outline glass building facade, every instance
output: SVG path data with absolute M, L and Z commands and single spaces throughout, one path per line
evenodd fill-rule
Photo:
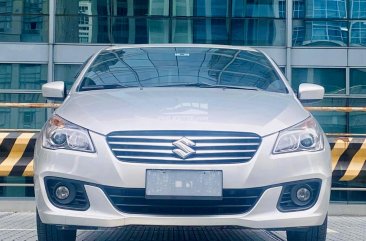
M 225 44 L 229 45 L 252 46 L 263 50 L 271 56 L 285 73 L 295 92 L 301 83 L 318 83 L 325 87 L 326 97 L 323 101 L 311 104 L 315 106 L 366 106 L 366 0 L 163 0 L 0 0 L 0 102 L 23 103 L 45 102 L 41 95 L 41 84 L 63 79 L 70 88 L 82 63 L 92 54 L 98 50 L 112 44 L 189 43 Z M 313 112 L 327 133 L 366 134 L 366 112 Z M 37 130 L 41 128 L 50 112 L 45 109 L 9 108 L 0 108 L 0 129 L 28 129 Z
M 199 43 L 255 46 L 262 49 L 272 56 L 285 73 L 296 91 L 300 83 L 308 82 L 322 84 L 326 90 L 326 99 L 314 105 L 323 106 L 346 106 L 363 105 L 366 89 L 365 81 L 366 69 L 366 0 L 224 0 L 220 1 L 200 0 L 8 0 L 0 0 L 0 45 L 2 52 L 0 56 L 0 100 L 4 102 L 45 102 L 40 93 L 41 85 L 47 81 L 62 80 L 70 87 L 81 64 L 94 52 L 106 46 L 113 44 L 180 43 Z M 362 113 L 331 113 L 314 113 L 327 133 L 366 133 L 366 116 Z M 0 129 L 40 129 L 47 116 L 47 111 L 38 109 L 13 109 L 1 108 L 0 113 Z

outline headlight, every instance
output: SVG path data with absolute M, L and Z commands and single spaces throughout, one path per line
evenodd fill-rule
M 95 152 L 91 139 L 87 130 L 81 127 L 71 123 L 63 119 L 56 115 L 54 115 L 47 123 L 43 132 L 43 147 L 51 149 L 64 149 L 91 152 Z
M 304 121 L 290 128 L 284 130 L 280 132 L 275 145 L 273 152 L 273 154 L 287 153 L 291 152 L 306 151 L 321 151 L 324 147 L 323 132 L 314 118 L 310 117 Z

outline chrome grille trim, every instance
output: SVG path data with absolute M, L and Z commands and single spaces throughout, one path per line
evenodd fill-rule
M 150 149 L 124 149 L 112 148 L 112 151 L 131 152 L 144 152 L 163 153 L 169 153 L 170 155 L 171 151 L 169 150 L 159 150 L 153 151 Z M 254 152 L 257 150 L 253 149 L 255 150 L 242 150 L 238 149 L 236 150 L 222 150 L 222 151 L 225 151 L 227 153 L 239 153 Z M 196 151 L 197 154 L 201 154 L 216 153 L 220 150 L 221 151 L 221 150 L 221 149 L 217 149 L 215 150 L 208 150 Z
M 208 161 L 213 159 L 211 158 L 188 158 L 187 160 L 183 160 L 180 158 L 174 158 L 164 157 L 160 157 L 159 160 L 172 161 L 178 161 L 181 163 L 185 163 L 191 161 Z M 127 156 L 116 156 L 119 158 L 125 160 L 134 159 L 139 160 L 143 158 L 143 159 L 154 160 L 157 158 L 155 157 L 141 156 L 137 157 Z M 245 160 L 252 159 L 249 157 L 235 157 L 231 158 L 215 158 L 215 160 Z
M 107 135 L 107 141 L 113 154 L 121 161 L 143 163 L 189 163 L 193 164 L 226 163 L 237 163 L 249 161 L 256 153 L 261 143 L 261 137 L 254 133 L 236 132 L 204 131 L 123 131 L 119 132 L 113 132 Z M 172 144 L 184 137 L 195 143 L 191 147 L 195 153 L 183 159 L 172 151 L 178 147 Z

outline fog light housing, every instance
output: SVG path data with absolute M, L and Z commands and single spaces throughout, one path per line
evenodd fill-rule
M 53 205 L 59 208 L 73 210 L 78 210 L 83 211 L 88 209 L 90 205 L 85 188 L 83 183 L 79 181 L 61 178 L 55 177 L 45 177 L 45 184 L 48 198 Z
M 315 204 L 318 199 L 320 191 L 321 185 L 321 179 L 308 179 L 310 180 L 305 180 L 294 182 L 287 183 L 283 184 L 283 188 L 281 193 L 277 207 L 279 211 L 283 212 L 287 212 L 296 211 L 306 210 L 310 208 Z
M 65 186 L 61 185 L 57 187 L 55 191 L 55 195 L 59 200 L 63 200 L 67 199 L 70 195 L 70 189 Z

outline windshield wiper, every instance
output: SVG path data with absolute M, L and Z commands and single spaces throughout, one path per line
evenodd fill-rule
M 109 89 L 126 88 L 128 87 L 123 85 L 117 84 L 111 84 L 107 85 L 92 85 L 80 87 L 82 88 L 79 90 L 84 91 L 94 90 Z
M 260 91 L 264 90 L 257 87 L 247 86 L 239 86 L 223 85 L 213 85 L 206 88 L 215 88 L 232 89 L 239 89 L 250 90 Z
M 155 86 L 152 87 L 190 87 L 209 88 L 213 88 L 232 89 L 239 89 L 252 90 L 260 91 L 264 90 L 256 87 L 246 86 L 241 86 L 223 85 L 214 85 L 203 83 L 196 83 L 186 84 L 182 83 L 180 84 L 163 85 Z

